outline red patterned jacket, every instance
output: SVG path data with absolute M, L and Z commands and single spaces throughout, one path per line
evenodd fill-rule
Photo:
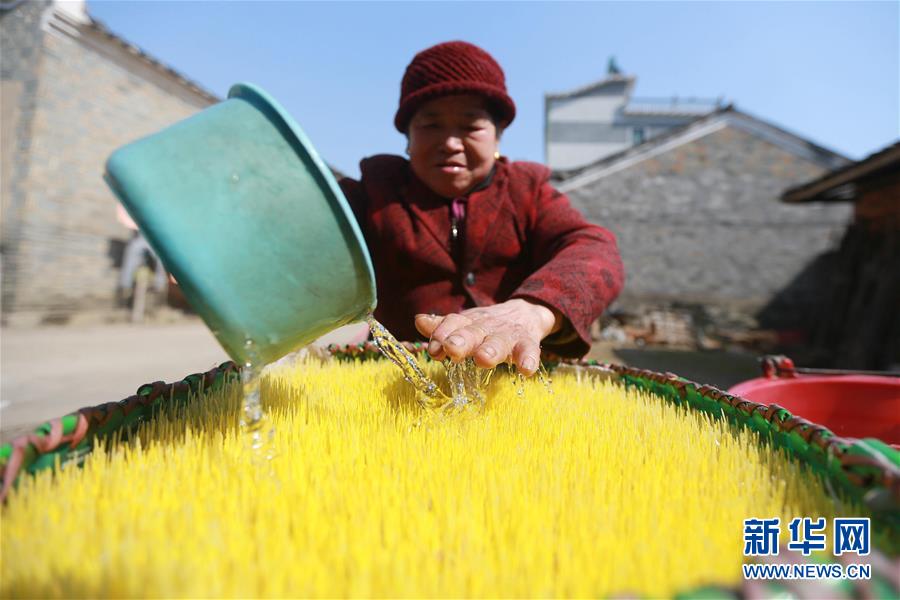
M 476 306 L 490 305 L 516 297 L 540 302 L 556 309 L 569 320 L 562 331 L 544 340 L 543 346 L 562 356 L 583 356 L 590 348 L 590 326 L 619 293 L 625 276 L 614 236 L 605 229 L 587 222 L 562 194 L 549 185 L 549 168 L 533 163 L 499 161 L 489 185 L 468 195 L 464 228 L 452 239 L 450 201 L 432 191 L 413 174 L 407 160 L 399 156 L 379 155 L 361 161 L 361 181 L 345 178 L 339 182 L 355 213 L 369 247 L 376 277 L 378 304 L 374 316 L 400 339 L 420 339 L 413 320 L 415 313 L 447 314 Z

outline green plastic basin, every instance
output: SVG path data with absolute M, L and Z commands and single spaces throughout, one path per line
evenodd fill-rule
M 169 271 L 176 278 L 190 304 L 204 320 L 229 355 L 240 364 L 271 362 L 337 327 L 363 318 L 376 307 L 374 276 L 370 258 L 355 219 L 334 178 L 299 127 L 275 100 L 251 84 L 237 84 L 230 89 L 228 99 L 164 130 L 116 150 L 107 161 L 105 178 Z

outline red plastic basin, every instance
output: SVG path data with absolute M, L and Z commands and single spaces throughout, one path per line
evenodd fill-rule
M 856 438 L 873 437 L 893 445 L 900 444 L 900 378 L 856 375 L 840 376 L 800 376 L 793 378 L 759 378 L 740 383 L 730 389 L 729 393 L 760 404 L 777 404 L 795 415 L 826 427 L 839 436 Z

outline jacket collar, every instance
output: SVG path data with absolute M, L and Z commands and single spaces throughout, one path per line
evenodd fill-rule
M 481 224 L 494 222 L 502 206 L 505 195 L 507 171 L 507 163 L 504 157 L 497 161 L 488 177 L 471 191 L 467 195 L 465 234 L 465 250 L 462 267 L 469 270 L 475 265 L 495 229 L 491 227 L 470 226 L 475 223 Z M 427 233 L 432 236 L 448 256 L 452 258 L 452 252 L 450 244 L 450 220 L 449 207 L 451 200 L 436 193 L 417 177 L 409 167 L 409 185 L 402 196 L 405 204 Z

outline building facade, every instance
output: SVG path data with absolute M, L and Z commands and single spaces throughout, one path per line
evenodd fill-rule
M 113 312 L 121 249 L 132 233 L 116 217 L 117 201 L 102 180 L 105 160 L 115 148 L 183 119 L 215 102 L 218 98 L 114 34 L 88 15 L 83 2 L 39 0 L 5 3 L 0 18 L 0 39 L 2 43 L 2 123 L 2 315 L 4 324 L 63 323 L 76 314 Z
M 785 189 L 849 163 L 848 159 L 729 106 L 682 127 L 598 161 L 579 170 L 557 173 L 557 185 L 590 219 L 616 233 L 626 269 L 626 287 L 617 305 L 624 308 L 637 305 L 695 304 L 755 316 L 766 306 L 770 328 L 786 327 L 816 300 L 813 270 L 818 256 L 836 245 L 851 214 L 847 205 L 791 206 L 778 201 Z
M 563 171 L 576 169 L 651 139 L 675 128 L 683 126 L 722 107 L 722 101 L 692 98 L 633 98 L 632 94 L 636 81 L 635 77 L 620 74 L 613 69 L 607 78 L 571 91 L 545 95 L 545 162 L 552 170 Z

